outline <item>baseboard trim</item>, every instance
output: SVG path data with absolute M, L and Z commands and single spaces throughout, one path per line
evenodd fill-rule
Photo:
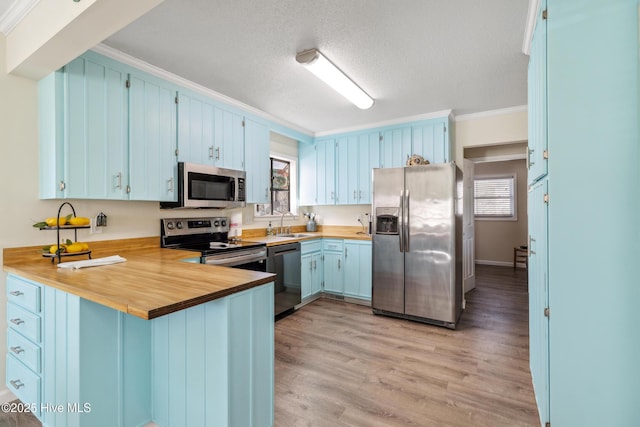
M 511 262 L 498 261 L 486 260 L 476 260 L 475 263 L 478 264 L 485 265 L 498 266 L 513 267 L 513 263 Z
M 7 387 L 3 387 L 0 391 L 0 403 L 5 403 L 13 401 L 17 399 L 17 398 Z

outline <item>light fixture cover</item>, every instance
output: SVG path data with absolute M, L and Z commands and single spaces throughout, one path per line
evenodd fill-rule
M 296 54 L 296 60 L 323 81 L 351 102 L 361 109 L 368 109 L 374 104 L 374 100 L 322 54 L 316 49 L 312 49 Z

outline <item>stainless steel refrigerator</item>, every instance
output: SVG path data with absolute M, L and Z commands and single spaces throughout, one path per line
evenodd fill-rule
M 454 329 L 462 310 L 462 173 L 454 163 L 396 168 L 373 169 L 373 275 L 372 306 L 374 313 L 388 315 L 436 324 Z

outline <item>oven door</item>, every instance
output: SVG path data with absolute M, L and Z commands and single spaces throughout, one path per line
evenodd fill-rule
M 255 271 L 266 272 L 267 251 L 265 247 L 225 252 L 224 251 L 213 255 L 209 255 L 203 258 L 202 262 L 203 264 L 238 268 Z

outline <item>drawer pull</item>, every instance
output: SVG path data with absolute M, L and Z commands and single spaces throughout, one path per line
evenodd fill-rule
M 19 346 L 13 346 L 15 347 L 10 347 L 11 351 L 16 354 L 21 354 L 19 353 L 25 352 L 25 350 Z
M 19 318 L 14 318 L 16 319 L 10 319 L 10 322 L 16 325 L 19 325 L 25 323 L 25 321 Z
M 24 293 L 18 290 L 14 290 L 16 291 L 11 291 L 10 294 L 17 297 L 18 296 L 24 295 Z
M 11 380 L 10 383 L 15 389 L 18 389 L 25 386 L 25 384 L 20 380 Z

